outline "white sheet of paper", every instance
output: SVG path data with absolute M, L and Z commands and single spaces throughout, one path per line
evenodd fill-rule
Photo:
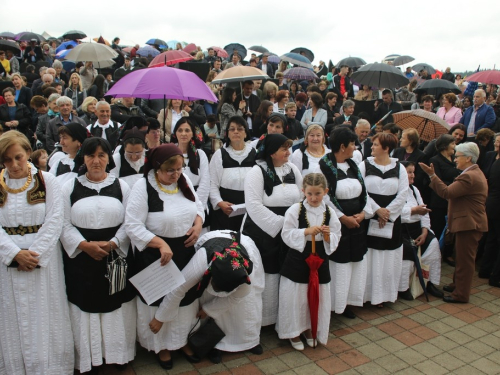
M 231 206 L 232 210 L 234 210 L 230 213 L 229 217 L 232 217 L 242 215 L 246 213 L 246 208 L 244 203 L 242 204 L 240 204 Z
M 387 222 L 383 228 L 381 228 L 380 229 L 378 220 L 371 219 L 369 223 L 368 234 L 367 232 L 368 235 L 377 237 L 390 239 L 392 238 L 394 223 L 390 222 Z
M 171 261 L 162 267 L 160 264 L 160 258 L 158 260 L 131 278 L 130 281 L 138 290 L 148 305 L 163 297 L 168 293 L 184 283 L 185 279 L 181 272 L 173 261 Z

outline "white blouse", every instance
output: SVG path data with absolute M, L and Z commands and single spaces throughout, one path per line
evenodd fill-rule
M 264 178 L 262 173 L 261 166 L 267 171 L 267 163 L 262 161 L 258 161 L 258 165 L 254 166 L 245 179 L 245 204 L 247 213 L 258 227 L 274 238 L 283 227 L 284 217 L 276 214 L 266 207 L 289 207 L 295 203 L 299 202 L 302 196 L 302 177 L 298 168 L 289 162 L 285 163 L 282 167 L 275 167 L 276 173 L 282 182 L 284 176 L 293 171 L 295 178 L 295 184 L 287 184 L 283 183 L 274 187 L 271 195 L 269 197 L 264 190 Z
M 402 223 L 412 223 L 419 222 L 421 223 L 421 227 L 426 228 L 430 230 L 430 218 L 428 213 L 424 215 L 415 214 L 411 215 L 411 209 L 416 206 L 424 204 L 420 193 L 417 187 L 413 186 L 416 195 L 416 199 L 415 197 L 411 188 L 411 187 L 408 188 L 408 192 L 407 201 L 404 207 L 401 215 L 401 219 Z
M 302 161 L 303 157 L 303 152 L 299 149 L 295 150 L 292 155 L 291 161 L 301 172 L 303 177 L 304 176 L 310 173 L 322 173 L 319 166 L 319 162 L 324 155 L 330 153 L 330 150 L 326 147 L 324 147 L 324 153 L 320 157 L 316 157 L 310 154 L 306 147 L 305 153 L 308 159 L 309 163 L 309 168 L 303 169 Z
M 200 163 L 198 171 L 198 175 L 192 173 L 188 165 L 189 159 L 187 154 L 183 154 L 184 160 L 186 165 L 183 169 L 183 174 L 189 178 L 193 185 L 198 187 L 196 192 L 201 202 L 206 209 L 210 190 L 210 172 L 208 159 L 204 151 L 198 148 L 197 152 L 199 153 Z
M 156 236 L 175 238 L 184 236 L 193 225 L 197 216 L 199 216 L 204 220 L 205 218 L 203 205 L 194 191 L 193 186 L 189 178 L 186 178 L 187 182 L 195 197 L 195 203 L 184 196 L 180 188 L 176 194 L 167 194 L 160 190 L 156 182 L 154 175 L 155 171 L 151 170 L 148 174 L 148 181 L 157 192 L 164 205 L 163 211 L 159 212 L 148 212 L 148 197 L 145 178 L 140 179 L 133 187 L 130 196 L 129 202 L 126 209 L 126 215 L 125 224 L 127 232 L 133 244 L 140 251 L 144 250 L 152 239 Z M 162 187 L 168 190 L 175 190 L 177 187 L 177 183 L 169 185 L 162 185 Z

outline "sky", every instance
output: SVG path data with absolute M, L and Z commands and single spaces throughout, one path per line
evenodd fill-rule
M 446 2 L 424 3 L 389 0 L 380 1 L 360 0 L 349 2 L 323 1 L 249 1 L 226 2 L 205 0 L 152 2 L 142 8 L 138 0 L 103 1 L 95 3 L 82 3 L 71 9 L 67 6 L 39 7 L 39 1 L 23 0 L 23 9 L 37 9 L 37 17 L 28 16 L 24 25 L 19 17 L 3 17 L 0 30 L 17 33 L 22 31 L 45 32 L 57 37 L 69 30 L 75 29 L 83 31 L 90 37 L 102 36 L 110 41 L 116 36 L 121 37 L 121 44 L 143 44 L 150 38 L 185 41 L 206 48 L 214 45 L 222 47 L 235 41 L 246 46 L 261 45 L 280 56 L 296 47 L 308 47 L 315 55 L 314 65 L 321 60 L 327 62 L 331 59 L 334 65 L 344 57 L 352 56 L 361 57 L 368 63 L 379 62 L 389 54 L 411 55 L 416 60 L 408 65 L 425 62 L 440 70 L 451 67 L 452 72 L 481 69 L 500 68 L 500 39 L 498 35 L 498 19 L 500 15 L 500 2 L 496 0 L 484 0 L 480 2 L 457 0 Z

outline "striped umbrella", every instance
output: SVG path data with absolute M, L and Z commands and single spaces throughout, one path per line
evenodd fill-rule
M 440 135 L 448 133 L 450 126 L 442 119 L 435 114 L 421 109 L 405 111 L 392 114 L 394 123 L 404 130 L 405 129 L 413 128 L 417 130 L 422 140 L 429 142 L 439 137 Z

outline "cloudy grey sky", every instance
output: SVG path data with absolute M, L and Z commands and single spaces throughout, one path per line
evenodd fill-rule
M 138 43 L 142 45 L 151 38 L 192 42 L 204 48 L 214 45 L 223 47 L 232 42 L 238 42 L 248 47 L 255 44 L 264 46 L 278 55 L 288 52 L 295 47 L 307 47 L 315 53 L 315 65 L 320 59 L 327 62 L 330 58 L 335 65 L 341 58 L 349 56 L 360 56 L 368 62 L 380 61 L 388 54 L 408 54 L 415 58 L 414 63 L 425 62 L 440 70 L 449 66 L 455 71 L 475 70 L 480 63 L 482 68 L 500 67 L 500 40 L 497 29 L 500 7 L 498 0 L 485 0 L 478 2 L 460 0 L 420 3 L 416 1 L 407 2 L 392 0 L 375 1 L 365 0 L 338 2 L 321 0 L 300 2 L 295 0 L 274 2 L 267 0 L 227 2 L 204 0 L 152 2 L 123 0 L 119 1 L 80 2 L 76 9 L 68 3 L 64 6 L 39 7 L 39 1 L 23 0 L 24 9 L 38 9 L 38 17 L 26 17 L 24 24 L 19 17 L 3 17 L 0 29 L 17 33 L 22 31 L 47 32 L 53 36 L 58 36 L 71 29 L 83 30 L 89 37 L 102 36 L 109 40 L 118 35 L 125 44 Z

